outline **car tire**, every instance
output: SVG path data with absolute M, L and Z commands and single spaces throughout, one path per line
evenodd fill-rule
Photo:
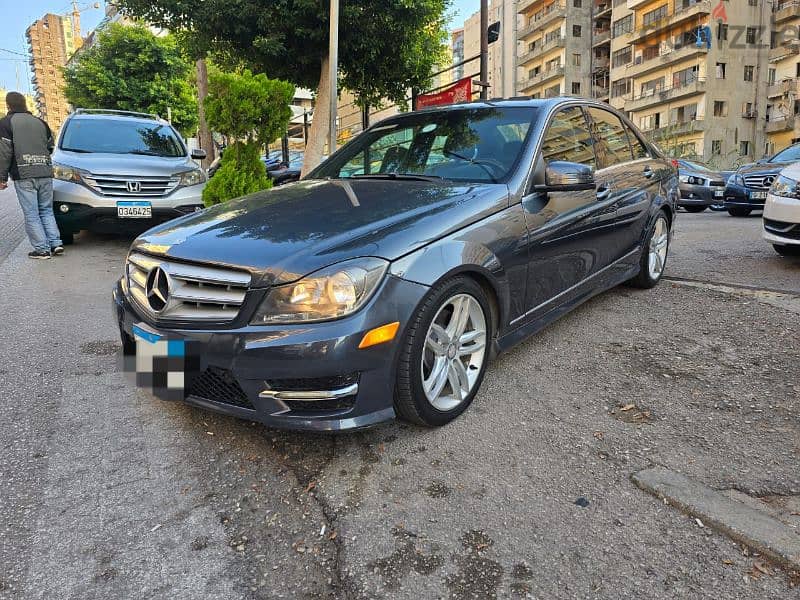
M 436 285 L 429 293 L 416 312 L 404 337 L 399 357 L 394 402 L 396 413 L 400 418 L 423 426 L 434 427 L 445 425 L 457 417 L 469 407 L 481 385 L 490 355 L 490 343 L 494 326 L 490 301 L 484 289 L 474 280 L 465 276 L 456 276 Z M 474 338 L 456 344 L 451 337 L 460 330 L 459 340 Z M 457 311 L 464 321 L 452 320 Z M 450 381 L 456 381 L 459 385 L 453 385 Z
M 788 245 L 772 244 L 775 251 L 782 256 L 800 256 L 800 245 Z
M 691 206 L 685 206 L 683 207 L 687 212 L 692 213 L 699 213 L 705 211 L 707 207 L 705 206 L 698 206 L 695 205 Z
M 665 211 L 661 210 L 657 215 L 647 231 L 640 259 L 640 272 L 628 282 L 633 286 L 644 289 L 649 289 L 655 286 L 663 276 L 668 256 L 670 237 L 670 221 Z M 660 259 L 660 265 L 653 256 L 653 252 L 657 254 Z
M 744 207 L 730 207 L 726 209 L 730 216 L 735 217 L 745 217 L 749 216 L 752 211 L 752 209 Z

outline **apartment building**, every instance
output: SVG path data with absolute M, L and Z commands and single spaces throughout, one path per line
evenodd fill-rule
M 800 99 L 798 95 L 800 88 L 800 0 L 779 0 L 773 4 L 771 19 L 772 25 L 771 47 L 768 54 L 766 116 L 767 153 L 772 153 L 792 143 L 800 141 Z
M 72 17 L 53 14 L 47 14 L 27 28 L 26 37 L 29 47 L 30 63 L 33 74 L 34 101 L 41 117 L 46 120 L 52 129 L 56 131 L 70 111 L 69 106 L 63 94 L 64 81 L 61 69 L 70 57 L 81 44 L 79 27 L 74 32 Z

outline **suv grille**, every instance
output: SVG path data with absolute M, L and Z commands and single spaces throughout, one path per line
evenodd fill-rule
M 744 180 L 746 187 L 759 190 L 768 190 L 770 187 L 770 185 L 765 185 L 764 180 L 768 177 L 774 180 L 777 176 L 777 173 L 762 173 L 764 174 L 744 176 Z
M 177 176 L 167 177 L 97 175 L 90 174 L 83 176 L 83 180 L 93 191 L 104 196 L 119 197 L 162 197 L 168 195 L 177 188 L 181 179 Z
M 152 257 L 138 253 L 131 253 L 128 258 L 126 272 L 130 294 L 136 303 L 148 314 L 154 318 L 167 320 L 228 322 L 236 318 L 243 303 L 251 278 L 248 273 L 215 267 L 196 266 Z M 160 294 L 148 296 L 148 291 L 152 292 L 155 286 L 160 290 Z
M 193 381 L 187 395 L 248 409 L 256 410 L 248 397 L 229 370 L 215 367 L 208 367 L 200 374 Z

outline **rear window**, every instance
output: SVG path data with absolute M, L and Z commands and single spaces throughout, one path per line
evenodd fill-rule
M 74 118 L 67 121 L 59 146 L 61 150 L 86 153 L 135 154 L 168 157 L 181 157 L 187 155 L 182 141 L 173 128 L 168 124 L 156 122 L 150 123 L 126 119 L 100 119 Z

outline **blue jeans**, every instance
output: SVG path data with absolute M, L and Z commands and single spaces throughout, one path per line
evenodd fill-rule
M 49 252 L 52 248 L 63 245 L 53 211 L 53 187 L 51 178 L 31 178 L 29 179 L 21 179 L 14 182 L 16 192 L 24 217 L 26 232 L 34 250 Z

